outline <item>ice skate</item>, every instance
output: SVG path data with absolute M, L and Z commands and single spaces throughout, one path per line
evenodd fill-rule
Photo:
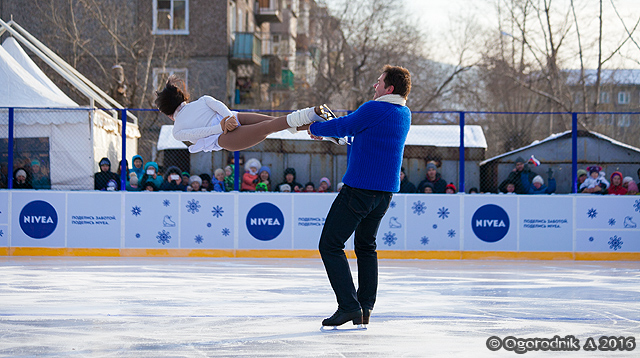
M 337 117 L 326 104 L 321 104 L 323 105 L 318 106 L 316 112 L 324 121 L 331 120 L 337 118 Z M 323 137 L 323 140 L 329 141 L 335 144 L 340 145 L 345 145 L 349 144 L 346 138 L 341 138 Z
M 358 310 L 350 312 L 344 312 L 338 309 L 332 316 L 323 320 L 321 329 L 322 331 L 331 330 L 338 330 L 338 326 L 340 326 L 349 321 L 353 321 L 353 325 L 358 326 L 354 329 L 366 329 L 363 322 L 362 310 Z
M 363 308 L 362 310 L 363 314 L 363 317 L 362 324 L 365 325 L 369 324 L 369 321 L 372 309 Z

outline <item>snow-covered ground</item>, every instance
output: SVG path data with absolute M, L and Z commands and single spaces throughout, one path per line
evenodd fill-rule
M 546 338 L 575 336 L 583 347 L 589 337 L 613 336 L 640 337 L 640 262 L 492 261 L 381 260 L 378 301 L 367 330 L 320 331 L 320 321 L 334 312 L 336 304 L 320 259 L 240 259 L 38 258 L 0 257 L 0 356 L 15 357 L 405 357 L 513 357 L 515 353 L 501 349 L 495 352 L 487 348 L 488 337 Z M 557 356 L 624 357 L 639 356 L 640 347 L 630 352 L 528 352 L 527 356 L 553 357 Z

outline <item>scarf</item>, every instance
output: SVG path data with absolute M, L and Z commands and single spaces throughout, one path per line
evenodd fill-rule
M 404 106 L 406 105 L 406 99 L 397 94 L 386 94 L 374 100 L 378 101 L 390 103 L 399 105 Z

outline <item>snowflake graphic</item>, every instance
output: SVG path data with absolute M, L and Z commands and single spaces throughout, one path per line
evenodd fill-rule
M 640 212 L 640 199 L 638 200 L 636 200 L 634 204 L 633 205 L 633 206 L 635 210 L 636 211 Z
M 443 207 L 439 209 L 437 214 L 440 218 L 444 219 L 448 218 L 448 217 L 450 213 L 448 209 L 448 208 Z
M 163 232 L 158 232 L 158 235 L 155 237 L 158 239 L 158 243 L 160 243 L 163 245 L 169 243 L 171 238 L 170 233 L 164 230 L 161 231 Z
M 615 251 L 616 251 L 619 249 L 621 249 L 623 243 L 622 238 L 617 236 L 618 235 L 613 235 L 615 236 L 610 238 L 608 243 L 609 247 Z
M 414 214 L 420 215 L 425 213 L 426 211 L 426 203 L 420 202 L 422 201 L 416 201 L 418 202 L 414 202 L 412 208 Z
M 219 206 L 215 206 L 217 207 L 213 207 L 212 214 L 213 212 L 213 216 L 218 217 L 218 218 L 222 216 L 224 212 L 223 208 Z
M 424 236 L 420 239 L 420 243 L 423 245 L 427 245 L 429 242 L 429 238 L 425 236 Z
M 213 225 L 211 223 L 207 223 L 207 227 L 211 228 L 210 227 Z
M 392 201 L 390 204 L 390 208 L 395 208 L 397 205 L 395 201 Z
M 389 246 L 395 245 L 395 244 L 397 240 L 395 233 L 389 232 L 386 234 L 384 234 L 384 238 L 383 239 L 385 244 Z
M 437 227 L 437 224 L 433 224 L 432 228 L 433 226 L 433 229 L 437 229 L 438 225 Z
M 131 211 L 133 216 L 137 216 L 141 215 L 141 208 L 138 206 L 133 206 Z
M 199 201 L 197 201 L 194 199 L 187 202 L 189 203 L 186 206 L 186 207 L 190 213 L 194 214 L 197 212 L 199 212 L 199 208 L 202 207 L 199 205 Z
M 591 242 L 595 241 L 594 240 L 594 237 L 589 237 L 588 241 L 589 240 Z
M 202 236 L 200 235 L 196 235 L 196 237 L 194 239 L 196 243 L 201 244 L 203 241 L 204 240 Z
M 169 207 L 170 205 L 170 200 L 166 199 L 164 201 L 163 199 L 163 204 L 165 207 Z
M 223 228 L 222 231 L 222 235 L 225 236 L 229 236 L 230 234 L 230 229 L 226 228 Z
M 597 215 L 597 210 L 593 208 L 592 208 L 588 210 L 587 214 L 590 219 L 594 219 Z
M 0 231 L 0 237 L 4 236 L 3 235 L 3 231 L 1 229 Z
M 135 234 L 136 238 L 140 238 L 141 237 L 140 233 L 136 233 L 136 236 Z
M 614 218 L 610 218 L 608 221 L 608 223 L 610 226 L 614 226 L 616 224 L 616 220 Z
M 447 232 L 447 236 L 450 238 L 454 238 L 456 235 L 456 234 L 455 230 L 452 229 Z

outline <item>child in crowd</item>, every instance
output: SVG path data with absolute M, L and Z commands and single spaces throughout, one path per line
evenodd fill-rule
M 199 174 L 202 181 L 201 188 L 205 190 L 202 190 L 208 192 L 212 190 L 211 177 L 210 175 L 206 173 Z
M 605 175 L 600 166 L 591 166 L 586 169 L 589 173 L 589 177 L 585 179 L 585 180 L 580 187 L 580 189 L 597 189 L 598 186 L 602 190 L 591 190 L 587 192 L 594 193 L 605 193 L 609 186 L 609 182 L 604 178 L 604 174 Z
M 189 187 L 188 185 L 186 191 L 198 192 L 202 192 L 206 191 L 202 186 L 202 181 L 201 177 L 197 175 L 192 175 L 194 176 L 189 177 Z
M 453 194 L 457 193 L 457 189 L 453 183 L 449 183 L 451 184 L 446 185 L 445 190 L 445 194 Z
M 279 187 L 279 191 L 282 192 L 291 192 L 291 187 L 290 185 L 285 183 L 286 184 L 280 184 Z
M 328 178 L 324 177 L 320 179 L 319 187 L 318 188 L 318 192 L 330 192 L 330 186 L 331 184 Z
M 222 168 L 217 168 L 214 172 L 214 178 L 212 179 L 212 183 L 213 191 L 218 192 L 224 192 L 226 191 L 225 180 L 225 172 Z
M 242 180 L 241 191 L 255 191 L 256 185 L 258 182 L 258 170 L 262 167 L 260 161 L 255 158 L 251 158 L 246 162 L 245 167 L 245 171 L 246 171 L 243 175 Z
M 315 186 L 313 182 L 307 182 L 309 183 L 305 184 L 304 192 L 315 192 Z
M 264 191 L 271 191 L 270 181 L 271 171 L 269 167 L 265 166 L 264 166 L 260 168 L 259 173 L 259 183 L 264 183 L 267 189 L 267 190 Z
M 139 181 L 138 177 L 136 173 L 137 172 L 131 171 L 129 176 L 129 180 L 127 184 L 126 189 L 128 191 L 138 191 L 140 190 L 139 185 L 138 186 Z
M 225 176 L 224 181 L 225 187 L 225 191 L 229 192 L 234 190 L 234 180 L 235 180 L 234 176 L 235 166 L 234 164 L 231 164 L 225 167 Z
M 622 173 L 618 171 L 616 171 L 611 174 L 610 181 L 611 179 L 611 184 L 607 191 L 608 195 L 626 195 L 628 190 L 627 189 L 623 187 L 623 182 L 622 184 L 623 178 Z
M 428 194 L 434 193 L 434 185 L 430 182 L 424 182 L 423 185 L 423 193 Z

